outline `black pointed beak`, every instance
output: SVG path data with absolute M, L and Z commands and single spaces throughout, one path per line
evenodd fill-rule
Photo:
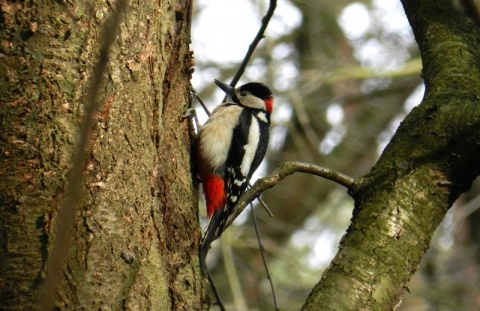
M 233 98 L 235 94 L 235 89 L 227 84 L 224 83 L 220 81 L 215 79 L 216 80 L 214 80 L 218 87 L 224 91 L 229 97 Z

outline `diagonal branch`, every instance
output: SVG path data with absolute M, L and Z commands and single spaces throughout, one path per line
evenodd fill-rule
M 248 50 L 246 54 L 235 75 L 230 83 L 230 86 L 235 87 L 239 80 L 243 74 L 249 61 L 259 42 L 264 38 L 264 34 L 266 29 L 273 14 L 276 8 L 277 0 L 270 0 L 269 7 L 266 14 L 262 19 L 262 24 L 254 39 L 250 45 Z
M 335 182 L 345 187 L 350 190 L 353 186 L 355 182 L 355 179 L 351 177 L 334 170 L 312 164 L 293 161 L 281 163 L 276 170 L 269 175 L 256 181 L 254 185 L 247 191 L 244 194 L 240 199 L 233 212 L 225 224 L 224 229 L 228 228 L 249 203 L 261 195 L 265 191 L 273 187 L 283 179 L 288 176 L 296 172 L 307 173 L 325 178 Z

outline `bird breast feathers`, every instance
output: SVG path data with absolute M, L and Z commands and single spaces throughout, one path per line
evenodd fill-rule
M 203 127 L 200 134 L 200 151 L 204 158 L 208 159 L 214 169 L 216 169 L 226 162 L 233 134 L 233 130 L 237 124 L 242 111 L 241 107 L 234 105 L 230 106 L 221 106 L 214 111 L 214 113 Z

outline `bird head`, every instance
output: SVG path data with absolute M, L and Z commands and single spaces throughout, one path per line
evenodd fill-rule
M 254 109 L 262 110 L 270 114 L 272 113 L 274 102 L 272 92 L 269 87 L 261 83 L 257 82 L 251 82 L 243 85 L 237 88 L 234 88 L 216 79 L 215 82 L 232 100 L 234 102 L 243 106 Z

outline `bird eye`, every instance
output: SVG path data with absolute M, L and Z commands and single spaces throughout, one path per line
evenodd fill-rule
M 244 97 L 248 95 L 248 92 L 244 91 L 241 91 L 240 94 L 243 98 Z

